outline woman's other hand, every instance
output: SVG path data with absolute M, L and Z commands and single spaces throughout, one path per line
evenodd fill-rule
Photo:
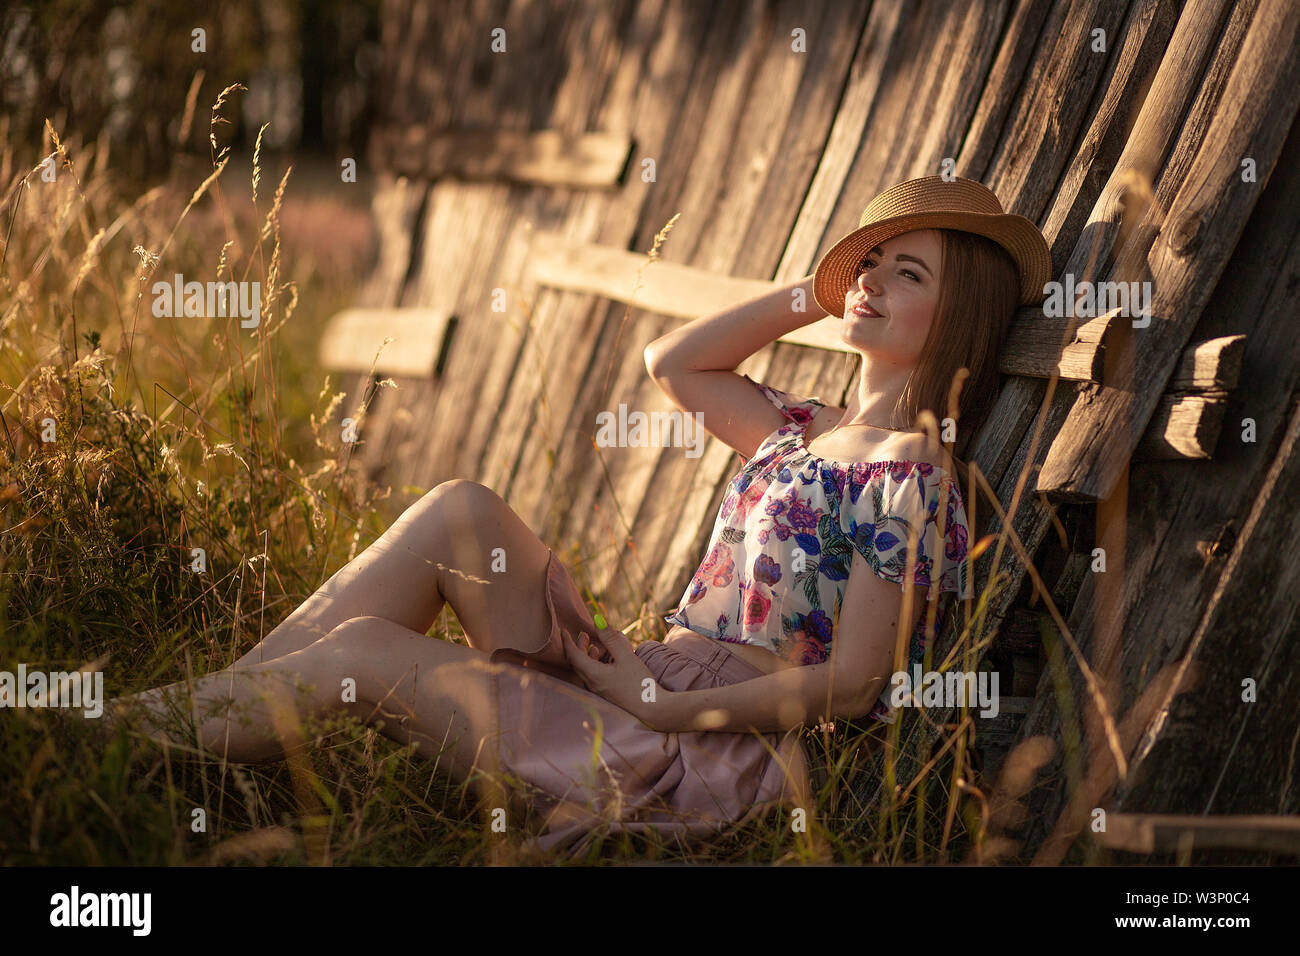
M 561 637 L 570 666 L 579 676 L 589 691 L 605 698 L 651 726 L 643 699 L 645 688 L 654 684 L 653 675 L 637 655 L 625 635 L 616 629 L 605 629 L 598 632 L 594 641 L 582 631 L 576 636 L 562 630 Z

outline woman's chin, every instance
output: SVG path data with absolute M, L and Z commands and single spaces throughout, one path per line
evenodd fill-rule
M 871 346 L 867 336 L 863 335 L 860 327 L 856 318 L 847 320 L 841 325 L 839 335 L 840 340 L 854 349 L 860 351 L 868 350 Z

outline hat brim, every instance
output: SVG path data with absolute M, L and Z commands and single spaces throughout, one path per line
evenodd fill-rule
M 1038 304 L 1045 298 L 1043 287 L 1050 280 L 1052 268 L 1050 254 L 1046 241 L 1035 224 L 1023 216 L 1012 214 L 990 214 L 959 212 L 927 212 L 903 215 L 868 224 L 843 237 L 819 261 L 814 274 L 814 297 L 819 307 L 828 314 L 842 318 L 848 292 L 856 284 L 859 266 L 864 256 L 878 244 L 903 233 L 917 230 L 942 228 L 975 233 L 996 242 L 1010 254 L 1018 267 L 1020 279 L 1020 305 Z

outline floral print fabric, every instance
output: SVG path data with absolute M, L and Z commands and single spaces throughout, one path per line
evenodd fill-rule
M 668 621 L 717 640 L 760 645 L 801 666 L 828 660 L 855 549 L 880 577 L 902 584 L 905 576 L 909 529 L 920 526 L 914 584 L 971 597 L 967 566 L 968 527 L 958 485 L 940 466 L 913 461 L 841 462 L 812 455 L 803 444 L 806 426 L 826 403 L 814 398 L 799 398 L 746 377 L 788 420 L 768 437 L 731 481 L 717 517 L 706 555 Z M 909 664 L 922 662 L 925 646 L 924 611 L 910 643 Z M 893 722 L 886 689 L 869 716 L 874 719 Z M 940 500 L 946 492 L 945 530 L 941 538 L 938 526 Z M 941 598 L 936 631 L 948 603 Z

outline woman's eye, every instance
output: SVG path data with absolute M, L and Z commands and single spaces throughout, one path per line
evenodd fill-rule
M 858 270 L 859 275 L 868 268 L 870 267 L 874 260 L 867 258 L 860 263 Z M 902 270 L 900 274 L 911 277 L 912 281 L 920 282 L 920 277 L 911 270 Z

